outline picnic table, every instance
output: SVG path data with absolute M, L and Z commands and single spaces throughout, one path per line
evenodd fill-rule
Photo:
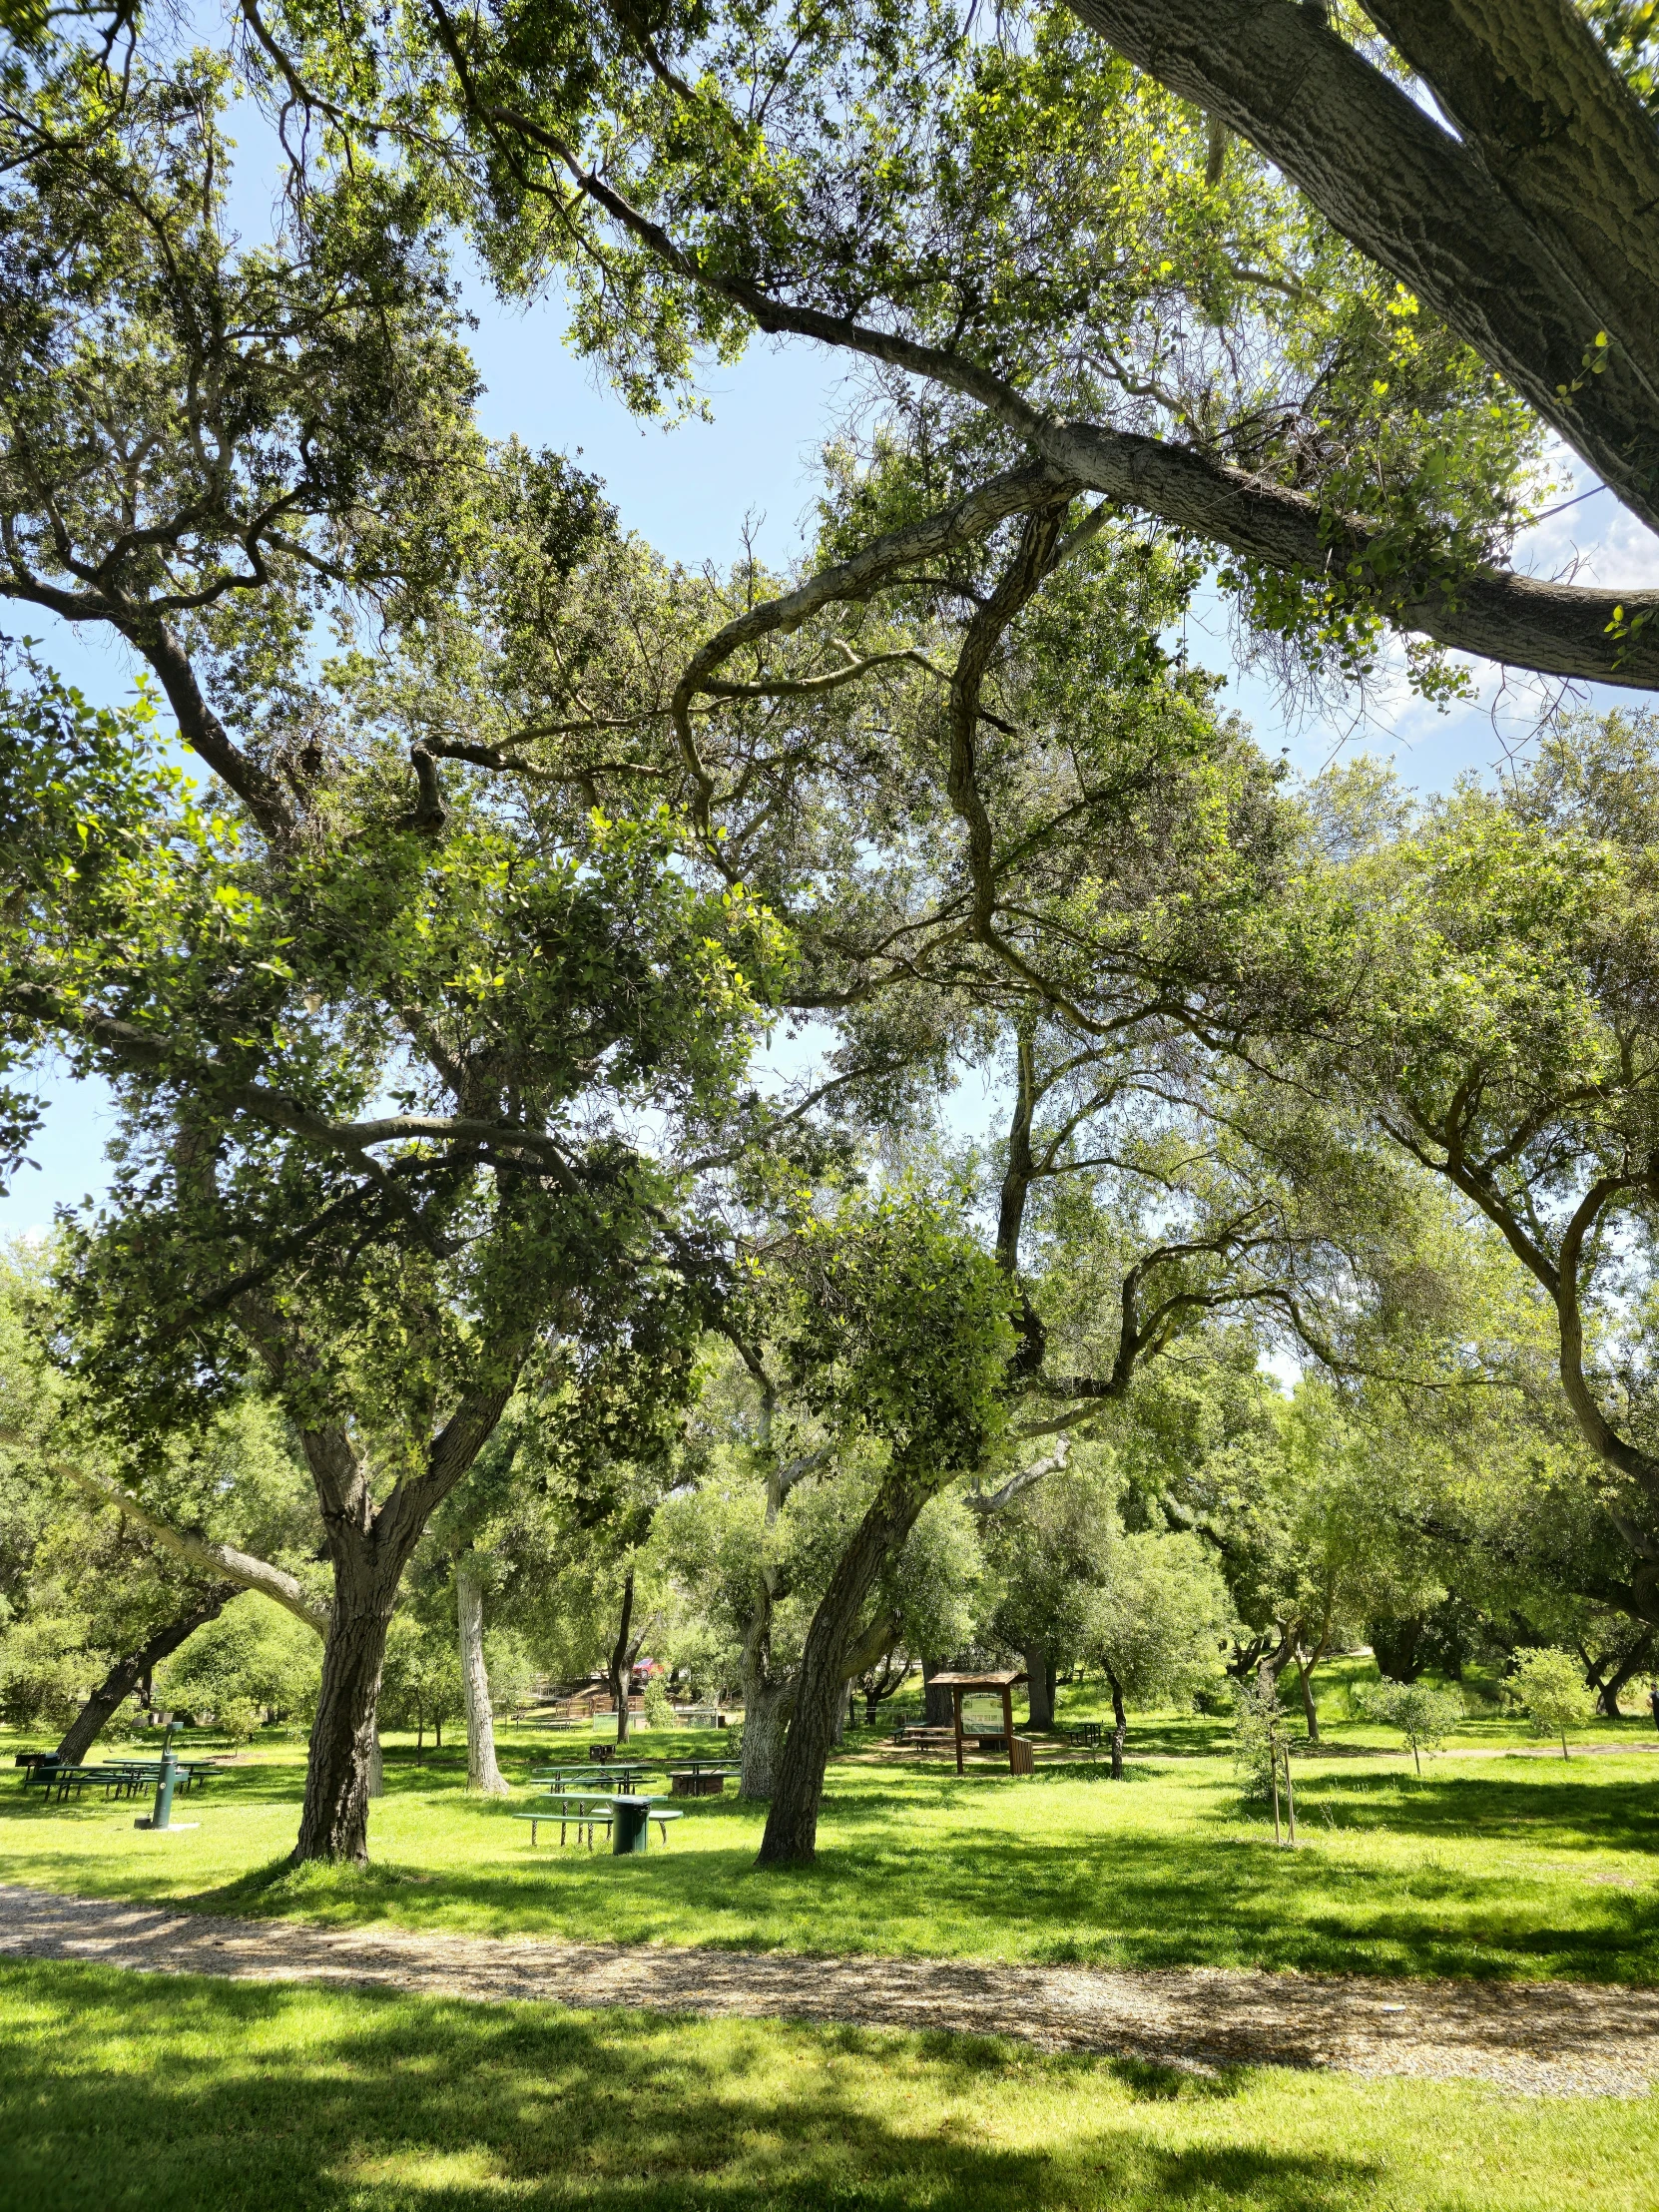
M 656 1821 L 666 1847 L 667 1823 L 683 1817 L 676 1809 L 659 1810 L 662 1799 L 626 1792 L 611 1793 L 580 1791 L 567 1793 L 550 1791 L 548 1809 L 517 1813 L 513 1817 L 532 1826 L 532 1848 L 536 1845 L 540 1825 L 559 1821 L 561 1846 L 565 1841 L 568 1828 L 574 1827 L 579 1842 L 584 1836 L 591 1852 L 595 1827 L 603 1827 L 611 1836 L 612 1855 L 635 1855 L 648 1850 L 650 1822 Z
M 608 1790 L 610 1785 L 624 1792 L 633 1791 L 643 1779 L 648 1763 L 640 1760 L 606 1765 L 561 1765 L 531 1773 L 529 1781 L 550 1783 L 557 1789 L 586 1789 L 592 1787 Z
M 222 1758 L 214 1757 L 188 1759 L 175 1756 L 174 1764 L 182 1780 L 181 1789 L 189 1790 L 222 1770 L 229 1763 Z M 122 1769 L 145 1780 L 153 1781 L 159 1777 L 164 1763 L 159 1759 L 119 1759 L 104 1763 Z
M 741 1762 L 707 1760 L 694 1758 L 689 1761 L 671 1763 L 668 1767 L 672 1795 L 693 1796 L 723 1795 L 727 1778 L 742 1775 Z
M 16 1763 L 24 1767 L 24 1790 L 39 1784 L 46 1799 L 61 1803 L 89 1784 L 103 1784 L 106 1799 L 137 1795 L 155 1785 L 163 1772 L 160 1759 L 114 1759 L 92 1764 L 60 1761 L 55 1754 L 20 1754 Z M 181 1789 L 187 1791 L 205 1781 L 225 1763 L 218 1759 L 176 1760 Z
M 954 1750 L 955 1734 L 953 1727 L 906 1722 L 900 1722 L 894 1731 L 893 1742 L 898 1746 L 913 1745 L 925 1751 L 940 1750 Z

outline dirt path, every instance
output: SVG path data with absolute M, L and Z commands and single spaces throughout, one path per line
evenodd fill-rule
M 1092 2050 L 1205 2069 L 1247 2061 L 1438 2079 L 1477 2078 L 1526 2093 L 1639 2095 L 1659 2080 L 1659 1990 L 1552 1983 L 1384 1980 L 1200 1969 L 1134 1971 L 768 1953 L 448 1936 L 217 1918 L 0 1885 L 0 1957 L 68 1959 L 154 1972 L 193 1972 L 264 1979 L 314 1979 L 492 2001 L 513 1998 L 1013 2035 L 1050 2049 Z

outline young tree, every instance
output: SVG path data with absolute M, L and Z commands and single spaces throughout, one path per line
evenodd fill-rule
M 1594 1707 L 1580 1664 L 1572 1654 L 1557 1648 L 1517 1653 L 1510 1691 L 1527 1713 L 1536 1735 L 1559 1737 L 1564 1760 L 1569 1757 L 1566 1736 L 1568 1727 L 1584 1725 L 1590 1718 Z
M 1277 1680 L 1266 1670 L 1254 1680 L 1239 1680 L 1233 1684 L 1234 1708 L 1233 1739 L 1235 1766 L 1248 1799 L 1272 1805 L 1277 1845 L 1282 1841 L 1280 1779 L 1282 1770 L 1289 1782 L 1290 1735 L 1288 1711 L 1280 1701 Z
M 1383 1681 L 1362 1691 L 1360 1701 L 1365 1714 L 1400 1732 L 1411 1750 L 1416 1773 L 1420 1779 L 1422 1750 L 1436 1751 L 1465 1716 L 1461 1695 L 1417 1682 Z

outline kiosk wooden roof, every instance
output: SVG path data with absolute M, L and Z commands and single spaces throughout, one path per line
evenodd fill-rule
M 959 1775 L 964 1772 L 962 1702 L 968 1691 L 999 1691 L 1003 1710 L 1003 1739 L 1008 1755 L 1010 1773 L 1032 1773 L 1032 1755 L 1029 1740 L 1015 1738 L 1012 1721 L 1012 1689 L 1029 1679 L 1026 1671 L 1014 1669 L 994 1669 L 975 1672 L 938 1672 L 929 1677 L 930 1686 L 949 1687 L 952 1697 L 956 1769 Z

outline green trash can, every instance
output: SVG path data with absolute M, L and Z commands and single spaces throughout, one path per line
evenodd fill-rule
M 614 1856 L 642 1853 L 648 1850 L 651 1801 L 649 1797 L 620 1795 L 612 1799 L 613 1818 L 612 1849 Z

